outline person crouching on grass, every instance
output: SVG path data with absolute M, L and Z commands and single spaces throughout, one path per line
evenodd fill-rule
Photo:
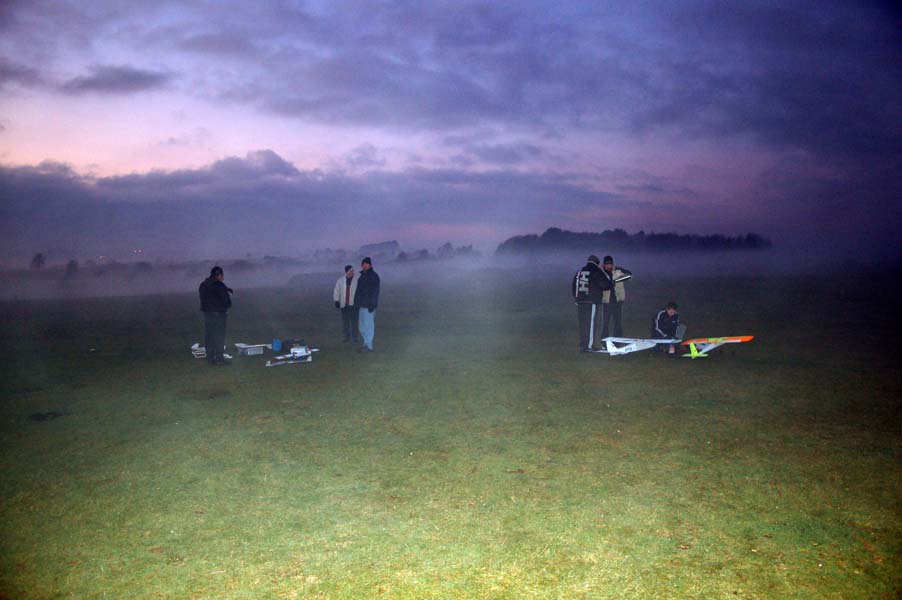
M 664 309 L 660 310 L 652 321 L 651 336 L 654 339 L 681 339 L 685 332 L 686 326 L 680 324 L 680 318 L 677 311 L 678 307 L 677 302 L 671 301 L 666 304 Z M 654 351 L 660 352 L 664 352 L 663 345 L 659 344 L 655 346 Z M 668 350 L 668 354 L 675 354 L 675 348 L 672 343 Z
M 342 322 L 343 342 L 352 341 L 356 343 L 358 338 L 358 309 L 354 302 L 359 278 L 355 274 L 353 265 L 346 265 L 344 269 L 344 275 L 338 278 L 334 289 L 333 298 L 335 307 L 340 309 Z
M 358 351 L 362 353 L 369 353 L 374 351 L 373 344 L 375 329 L 375 318 L 380 290 L 380 278 L 373 268 L 371 258 L 367 257 L 362 260 L 361 271 L 358 281 L 355 299 L 355 303 L 359 310 L 359 330 L 362 338 L 363 344 Z

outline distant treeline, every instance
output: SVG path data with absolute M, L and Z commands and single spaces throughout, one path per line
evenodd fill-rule
M 733 237 L 716 234 L 708 235 L 665 233 L 646 233 L 642 230 L 632 235 L 621 229 L 607 230 L 599 233 L 589 232 L 573 232 L 552 227 L 540 235 L 531 234 L 514 236 L 501 243 L 495 253 L 500 255 L 544 252 L 577 251 L 607 252 L 612 251 L 660 252 L 683 251 L 698 251 L 702 252 L 769 249 L 772 245 L 770 240 L 754 233 Z

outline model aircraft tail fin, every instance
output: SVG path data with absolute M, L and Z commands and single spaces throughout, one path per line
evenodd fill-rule
M 702 352 L 699 352 L 694 342 L 687 342 L 690 350 L 690 354 L 684 354 L 683 356 L 693 359 L 703 357 L 707 357 L 708 355 Z

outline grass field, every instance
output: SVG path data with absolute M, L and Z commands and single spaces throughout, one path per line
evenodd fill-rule
M 625 311 L 626 334 L 645 336 L 651 316 L 663 301 L 677 299 L 691 335 L 755 334 L 756 341 L 695 361 L 639 354 L 616 358 L 576 354 L 576 313 L 567 296 L 568 271 L 447 270 L 418 281 L 385 271 L 374 355 L 360 355 L 338 340 L 339 318 L 329 299 L 334 276 L 308 276 L 301 287 L 242 290 L 238 280 L 227 341 L 261 342 L 276 337 L 301 337 L 321 350 L 311 364 L 265 369 L 263 357 L 237 358 L 231 367 L 211 368 L 187 352 L 202 332 L 195 294 L 2 304 L 0 332 L 0 598 L 896 598 L 902 591 L 902 426 L 898 310 L 886 279 L 818 277 L 634 279 Z M 52 411 L 62 416 L 35 422 L 28 415 Z

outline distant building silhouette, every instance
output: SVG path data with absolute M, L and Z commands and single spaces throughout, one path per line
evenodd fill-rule
M 359 256 L 370 256 L 376 261 L 380 261 L 394 260 L 401 252 L 398 242 L 393 240 L 379 243 L 363 245 L 359 248 Z

